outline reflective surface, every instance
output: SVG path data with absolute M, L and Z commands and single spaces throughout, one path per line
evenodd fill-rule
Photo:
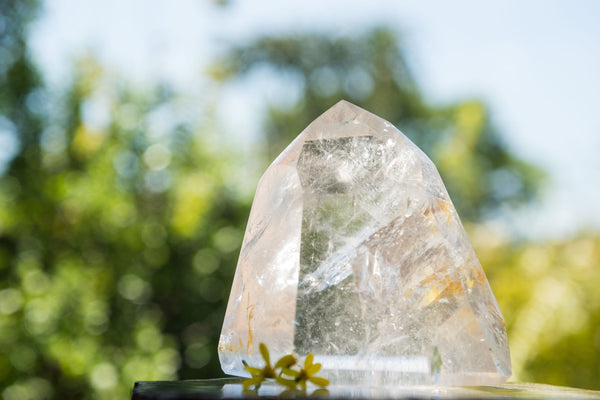
M 303 397 L 318 395 L 328 398 L 355 398 L 394 399 L 404 398 L 419 399 L 473 399 L 477 398 L 492 399 L 564 399 L 579 398 L 600 399 L 600 392 L 587 390 L 531 383 L 512 383 L 496 386 L 462 387 L 427 386 L 401 387 L 374 387 L 343 385 L 333 385 L 325 391 L 316 392 L 310 388 L 306 394 L 285 392 L 283 387 L 271 384 L 264 384 L 258 392 L 251 391 L 244 392 L 241 384 L 242 378 L 175 381 L 137 382 L 133 390 L 132 400 L 165 399 L 189 399 L 228 398 L 275 397 L 280 398 Z

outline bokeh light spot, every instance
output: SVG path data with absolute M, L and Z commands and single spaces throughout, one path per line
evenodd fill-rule
M 12 122 L 3 116 L 0 116 L 0 147 L 2 150 L 0 153 L 0 174 L 4 173 L 8 163 L 14 157 L 19 145 L 18 141 L 16 128 Z
M 157 371 L 161 376 L 170 377 L 175 377 L 178 369 L 181 363 L 180 357 L 178 352 L 175 349 L 167 348 L 161 350 L 154 356 L 154 360 L 156 365 Z
M 0 291 L 0 313 L 7 315 L 14 313 L 21 309 L 23 302 L 23 297 L 21 293 L 18 289 L 8 288 Z
M 236 250 L 238 250 L 241 245 L 242 235 L 241 231 L 231 226 L 226 227 L 222 228 L 215 234 L 214 239 L 214 244 L 216 248 L 220 251 L 224 253 L 230 253 Z
M 147 172 L 145 176 L 145 184 L 146 188 L 155 193 L 160 193 L 165 191 L 171 187 L 172 181 L 171 174 L 167 170 L 161 169 L 163 170 L 152 170 Z
M 134 153 L 130 151 L 122 151 L 116 155 L 113 161 L 113 165 L 118 174 L 125 178 L 129 178 L 133 176 L 137 173 L 139 165 L 138 157 Z
M 149 352 L 153 352 L 160 348 L 161 344 L 162 346 L 163 339 L 161 334 L 157 328 L 153 326 L 147 326 L 142 328 L 137 332 L 136 337 L 136 342 L 138 347 Z
M 117 371 L 113 365 L 107 362 L 96 365 L 93 369 L 91 375 L 91 384 L 96 388 L 102 390 L 109 389 L 115 386 L 118 380 L 118 376 Z
M 23 282 L 25 290 L 29 293 L 35 295 L 39 295 L 44 293 L 48 290 L 50 283 L 48 276 L 43 272 L 39 270 L 33 270 L 26 273 Z
M 41 400 L 50 398 L 53 392 L 52 387 L 48 381 L 44 379 L 35 377 L 37 378 L 31 378 L 24 380 L 18 381 L 4 389 L 2 393 L 3 397 L 3 400 Z
M 139 277 L 133 274 L 126 274 L 119 280 L 118 287 L 119 292 L 122 297 L 133 302 L 140 303 L 145 301 L 149 296 L 151 292 L 151 288 L 147 282 Z
M 344 87 L 344 91 L 349 95 L 352 100 L 358 101 L 363 100 L 369 96 L 373 92 L 374 83 L 372 78 L 365 68 L 355 67 L 346 75 L 343 85 Z
M 164 244 L 167 234 L 166 230 L 163 225 L 155 223 L 150 223 L 144 225 L 142 229 L 142 239 L 147 246 L 153 248 L 159 247 Z
M 162 144 L 154 144 L 147 149 L 144 153 L 144 162 L 150 169 L 155 170 L 161 170 L 165 168 L 170 164 L 171 158 L 171 152 Z
M 321 97 L 327 97 L 331 96 L 337 92 L 339 88 L 338 74 L 332 68 L 328 67 L 324 67 L 317 69 L 311 74 L 309 79 L 311 83 L 310 87 L 315 90 L 317 95 Z
M 198 342 L 199 343 L 194 343 L 188 346 L 185 351 L 185 358 L 186 364 L 193 368 L 201 368 L 207 365 L 210 359 L 211 352 L 206 343 Z
M 215 253 L 212 249 L 200 249 L 194 256 L 193 261 L 193 265 L 194 269 L 198 274 L 203 275 L 207 275 L 212 273 L 218 268 L 219 264 L 219 260 Z
M 36 354 L 34 350 L 29 347 L 25 345 L 17 345 L 11 350 L 10 355 L 10 360 L 12 365 L 18 370 L 24 372 L 32 370 L 34 368 L 36 360 Z

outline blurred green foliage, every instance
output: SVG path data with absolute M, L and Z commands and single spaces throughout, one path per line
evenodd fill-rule
M 593 232 L 582 233 L 576 237 L 567 240 L 557 241 L 516 243 L 483 225 L 470 224 L 467 229 L 505 317 L 513 366 L 513 377 L 519 380 L 600 390 L 600 291 L 598 287 L 600 280 L 600 234 Z
M 4 399 L 67 398 L 127 398 L 134 381 L 218 375 L 220 371 L 215 349 L 226 302 L 250 203 L 229 185 L 230 165 L 236 154 L 215 143 L 210 115 L 191 116 L 190 108 L 167 87 L 135 88 L 105 72 L 93 59 L 83 59 L 75 66 L 72 84 L 64 93 L 51 93 L 42 86 L 25 52 L 24 32 L 13 27 L 2 40 L 15 60 L 8 66 L 0 101 L 0 116 L 19 135 L 20 147 L 8 170 L 0 179 L 0 380 Z M 23 25 L 26 18 L 15 1 L 14 8 L 0 8 L 6 22 Z
M 234 185 L 242 171 L 235 167 L 240 149 L 227 148 L 219 138 L 213 103 L 202 103 L 200 117 L 191 112 L 184 99 L 165 85 L 138 88 L 109 74 L 90 57 L 79 60 L 70 86 L 60 94 L 45 87 L 28 56 L 25 26 L 37 13 L 37 2 L 0 0 L 0 131 L 19 138 L 19 147 L 0 180 L 0 390 L 4 399 L 81 398 L 127 397 L 135 380 L 221 377 L 216 351 L 217 340 L 251 201 Z M 212 73 L 224 84 L 244 77 L 256 67 L 266 67 L 275 78 L 283 76 L 299 95 L 291 107 L 270 106 L 265 118 L 265 139 L 269 153 L 275 155 L 314 118 L 342 97 L 375 112 L 399 126 L 435 160 L 471 235 L 506 318 L 517 379 L 600 389 L 600 299 L 599 292 L 600 236 L 589 233 L 567 241 L 547 243 L 517 243 L 482 224 L 482 217 L 498 212 L 499 206 L 525 204 L 536 196 L 542 173 L 513 155 L 502 142 L 483 103 L 471 100 L 436 108 L 426 103 L 412 78 L 394 33 L 380 28 L 348 39 L 314 35 L 259 40 L 232 50 L 226 58 L 216 63 Z
M 107 398 L 126 396 L 135 379 L 173 379 L 179 376 L 207 374 L 219 368 L 213 354 L 217 336 L 247 212 L 247 202 L 239 202 L 222 175 L 227 158 L 172 109 L 175 99 L 163 87 L 137 93 L 118 85 L 107 87 L 100 69 L 91 59 L 80 62 L 72 89 L 53 110 L 41 132 L 35 132 L 40 150 L 21 166 L 16 161 L 0 182 L 2 275 L 2 322 L 0 372 L 3 381 L 21 382 L 25 376 L 44 377 L 59 397 L 81 398 L 95 392 Z M 108 113 L 103 120 L 92 115 Z

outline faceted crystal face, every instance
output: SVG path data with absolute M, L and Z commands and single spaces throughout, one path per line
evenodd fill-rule
M 323 366 L 323 375 L 334 381 L 381 385 L 414 384 L 478 385 L 503 383 L 511 374 L 510 357 L 503 318 L 489 285 L 435 166 L 408 138 L 386 121 L 345 101 L 341 101 L 309 125 L 271 165 L 260 180 L 247 227 L 219 342 L 219 355 L 223 370 L 229 374 L 245 376 L 242 360 L 254 365 L 261 365 L 258 343 L 266 343 L 274 357 L 293 352 L 303 356 L 311 351 Z

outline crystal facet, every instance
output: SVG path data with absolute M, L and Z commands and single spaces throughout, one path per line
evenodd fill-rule
M 260 365 L 259 343 L 266 343 L 275 358 L 293 351 L 303 356 L 311 351 L 323 365 L 323 374 L 334 381 L 368 384 L 427 384 L 466 385 L 500 384 L 511 375 L 510 357 L 503 318 L 487 280 L 439 175 L 429 158 L 389 122 L 342 100 L 309 125 L 269 167 L 259 182 L 236 270 L 219 344 L 220 364 L 226 373 L 245 376 L 242 361 Z

